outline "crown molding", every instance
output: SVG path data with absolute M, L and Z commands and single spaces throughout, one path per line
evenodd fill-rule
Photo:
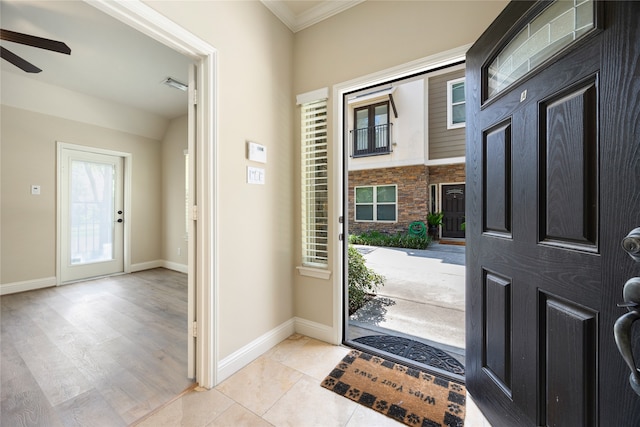
M 344 11 L 365 1 L 366 0 L 344 0 L 336 1 L 334 0 L 324 1 L 320 4 L 297 15 L 290 10 L 282 0 L 261 0 L 261 2 L 293 32 L 297 32 L 309 27 L 321 21 Z

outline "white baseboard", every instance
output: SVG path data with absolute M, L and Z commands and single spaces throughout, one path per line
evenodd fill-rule
M 295 333 L 294 319 L 290 319 L 274 329 L 264 334 L 255 340 L 223 359 L 218 363 L 217 382 L 220 383 L 241 369 L 285 339 Z
M 295 332 L 318 340 L 336 345 L 342 344 L 339 342 L 335 342 L 336 333 L 332 327 L 305 319 L 296 317 L 294 318 Z
M 56 286 L 56 277 L 48 277 L 46 278 L 38 279 L 18 282 L 2 284 L 0 286 L 0 295 L 4 295 L 21 292 L 39 289 L 49 287 Z
M 44 278 L 24 281 L 10 283 L 0 284 L 0 295 L 4 295 L 56 286 L 57 284 L 56 277 L 48 277 Z M 131 272 L 136 272 L 161 267 L 187 274 L 189 266 L 182 264 L 161 260 L 153 261 L 131 265 Z
M 186 274 L 188 273 L 188 265 L 167 261 L 166 260 L 162 262 L 162 267 L 166 268 L 167 269 L 179 272 Z
M 297 333 L 322 341 L 334 344 L 335 336 L 333 328 L 328 326 L 300 318 L 295 317 L 287 321 L 248 344 L 220 361 L 218 365 L 217 381 L 220 383 L 238 371 L 293 334 Z
M 181 264 L 164 260 L 156 260 L 152 261 L 141 263 L 131 265 L 131 272 L 137 272 L 157 268 L 165 268 L 176 271 L 184 273 L 188 273 L 188 266 L 184 264 Z
M 131 264 L 131 273 L 135 272 L 157 268 L 163 267 L 164 260 L 155 260 L 154 261 L 150 261 L 142 263 L 135 264 Z

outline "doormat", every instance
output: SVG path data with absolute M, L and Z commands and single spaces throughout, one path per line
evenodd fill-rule
M 323 387 L 379 412 L 409 426 L 434 427 L 463 427 L 466 410 L 466 390 L 464 386 L 424 371 L 408 367 L 353 349 L 322 382 Z
M 392 354 L 426 365 L 434 367 L 445 371 L 464 376 L 465 372 L 464 366 L 459 361 L 449 354 L 437 348 L 411 339 L 389 335 L 373 335 L 356 338 L 352 341 Z
M 438 242 L 441 244 L 449 245 L 466 246 L 466 242 L 463 240 L 448 240 L 442 239 Z

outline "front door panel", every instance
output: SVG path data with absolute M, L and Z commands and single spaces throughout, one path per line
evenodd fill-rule
M 467 59 L 467 260 L 467 385 L 472 396 L 494 426 L 577 426 L 640 425 L 640 400 L 627 385 L 624 360 L 618 355 L 612 338 L 614 318 L 624 312 L 615 304 L 622 299 L 622 285 L 639 270 L 619 246 L 628 230 L 640 225 L 638 167 L 640 160 L 637 137 L 621 138 L 638 132 L 638 111 L 635 105 L 640 87 L 637 83 L 640 53 L 635 25 L 627 17 L 640 17 L 640 6 L 634 2 L 609 2 L 595 5 L 598 28 L 543 65 L 488 99 L 483 68 L 505 42 L 504 34 L 516 34 L 544 5 L 530 2 L 513 2 L 470 50 Z M 635 85 L 626 85 L 625 99 L 635 99 L 631 104 L 619 103 L 620 91 L 615 84 L 636 81 Z
M 442 238 L 464 238 L 465 234 L 464 229 L 462 225 L 465 221 L 465 184 L 442 184 L 442 196 L 441 194 L 443 218 L 442 233 Z

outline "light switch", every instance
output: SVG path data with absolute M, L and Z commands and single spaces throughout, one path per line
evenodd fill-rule
M 34 195 L 40 195 L 41 193 L 41 189 L 40 185 L 32 185 L 31 188 L 31 194 Z
M 252 184 L 258 184 L 265 185 L 265 169 L 248 166 L 247 169 L 247 183 Z

